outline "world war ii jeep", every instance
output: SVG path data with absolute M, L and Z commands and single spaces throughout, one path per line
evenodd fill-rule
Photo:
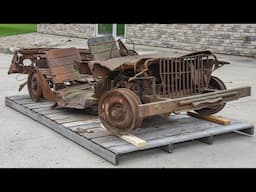
M 30 70 L 29 77 L 29 92 L 33 100 L 37 101 L 42 97 L 54 102 L 55 106 L 82 109 L 97 105 L 99 117 L 104 127 L 114 134 L 127 134 L 131 132 L 142 125 L 143 118 L 154 115 L 161 114 L 168 114 L 175 112 L 194 110 L 203 115 L 207 115 L 214 114 L 222 110 L 226 102 L 235 100 L 245 96 L 249 96 L 251 91 L 250 87 L 243 87 L 232 89 L 227 89 L 224 83 L 218 78 L 212 75 L 213 71 L 228 63 L 220 60 L 210 51 L 206 51 L 196 52 L 181 56 L 171 56 L 164 53 L 140 55 L 134 50 L 127 49 L 121 40 L 116 41 L 112 36 L 105 36 L 88 39 L 88 44 L 89 50 L 80 51 L 75 48 L 49 49 L 45 52 L 44 56 L 47 74 L 38 66 L 33 66 L 33 70 Z M 87 59 L 81 59 L 81 52 L 86 53 Z M 13 61 L 18 61 L 17 56 L 14 56 Z

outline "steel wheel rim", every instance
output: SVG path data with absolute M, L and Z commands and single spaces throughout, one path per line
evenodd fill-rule
M 42 95 L 42 92 L 39 79 L 38 75 L 35 73 L 33 73 L 29 75 L 28 80 L 28 88 L 30 96 L 31 97 L 33 101 L 38 102 Z
M 131 99 L 133 99 L 133 100 L 136 104 L 136 106 L 141 105 L 139 104 L 143 104 L 142 103 L 140 99 L 134 92 L 129 89 L 123 88 L 118 89 L 122 92 L 123 92 L 130 95 Z M 136 122 L 135 127 L 134 129 L 138 128 L 142 125 L 143 119 L 143 117 L 139 117 L 139 114 L 137 110 L 134 112 L 137 114 L 134 114 L 138 117 L 137 118 Z
M 106 92 L 101 98 L 99 102 L 98 109 L 99 116 L 102 123 L 105 128 L 111 132 L 111 133 L 120 135 L 129 133 L 136 127 L 137 117 L 138 111 L 137 113 L 137 108 L 136 104 L 129 94 L 127 94 L 117 89 L 118 90 L 114 90 Z
M 210 107 L 205 108 L 198 110 L 194 110 L 197 112 L 203 115 L 211 115 L 217 113 L 223 109 L 225 107 L 226 103 L 224 103 L 222 104 Z M 212 76 L 211 75 L 211 80 L 209 80 L 214 82 L 212 83 L 216 85 L 210 85 L 210 82 L 209 84 L 209 88 L 215 89 L 218 90 L 225 90 L 227 89 L 225 85 L 218 77 Z

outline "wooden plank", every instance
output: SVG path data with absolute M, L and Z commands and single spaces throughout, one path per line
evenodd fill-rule
M 83 136 L 88 139 L 92 139 L 97 138 L 104 137 L 112 135 L 109 131 L 106 130 L 101 128 L 100 124 L 99 124 L 98 128 L 93 129 L 93 132 L 89 133 L 84 133 L 80 135 Z M 103 146 L 105 148 L 102 144 L 101 146 Z M 122 141 L 124 142 L 123 139 Z
M 185 141 L 189 141 L 206 137 L 213 135 L 217 135 L 232 132 L 232 131 L 244 129 L 253 127 L 253 125 L 248 123 L 240 122 L 242 123 L 238 123 L 224 126 L 218 126 L 206 129 L 203 131 L 190 132 L 190 133 L 176 135 L 168 137 L 163 137 L 165 138 L 151 140 L 150 143 L 148 140 L 146 146 L 138 149 L 138 148 L 130 144 L 120 146 L 116 146 L 109 148 L 108 149 L 115 153 L 119 154 L 123 154 L 128 153 L 139 150 L 141 150 L 163 146 L 165 146 L 171 143 L 175 144 L 176 143 L 184 142 Z
M 147 141 L 148 145 L 149 144 L 153 141 L 151 140 L 158 140 L 162 138 L 170 137 L 172 136 L 185 134 L 193 132 L 198 132 L 203 131 L 212 127 L 216 127 L 216 124 L 212 123 L 205 124 L 197 123 L 195 126 L 195 124 L 179 126 L 180 125 L 168 127 L 168 125 L 166 125 L 163 129 L 156 131 L 151 131 L 137 134 L 133 133 L 134 135 L 139 137 Z M 128 144 L 124 141 L 120 139 L 111 141 L 107 142 L 104 142 L 100 144 L 106 148 L 111 148 L 117 146 L 127 145 Z
M 94 58 L 94 60 L 104 60 L 115 57 L 120 57 L 120 53 L 117 47 L 117 45 L 115 39 L 112 37 L 100 37 L 102 38 L 89 39 L 88 41 L 88 45 L 91 52 Z
M 32 109 L 31 110 L 38 113 L 49 111 L 50 112 L 54 112 L 55 110 L 48 106 L 49 107 L 44 107 Z
M 115 165 L 119 164 L 118 163 L 118 155 L 102 147 L 95 143 L 90 141 L 76 133 L 71 130 L 67 129 L 61 125 L 59 125 L 47 118 L 43 116 L 39 116 L 30 110 L 18 105 L 14 102 L 7 98 L 6 100 L 8 100 L 7 103 L 10 103 L 9 107 L 10 107 L 37 121 L 46 126 L 50 128 L 76 143 L 82 146 L 100 157 L 110 162 Z
M 76 80 L 80 78 L 80 76 L 78 72 L 76 70 L 75 72 L 67 73 L 59 75 L 54 76 L 52 77 L 55 84 L 56 83 L 62 83 L 64 82 Z
M 22 105 L 22 101 L 30 101 L 34 103 L 34 101 L 32 101 L 32 100 L 29 96 L 28 98 L 24 98 L 14 99 L 10 99 L 16 102 L 17 103 L 21 103 Z
M 119 137 L 114 135 L 109 135 L 111 136 L 105 136 L 99 137 L 92 139 L 93 141 L 99 144 L 106 142 L 112 142 L 110 141 L 120 140 L 120 138 Z
M 38 103 L 24 104 L 23 106 L 27 107 L 31 109 L 42 107 L 51 106 L 54 104 L 50 102 L 38 102 Z
M 34 111 L 37 112 L 49 110 L 51 111 L 55 111 L 57 109 L 52 108 L 51 105 L 44 105 L 46 106 L 36 107 L 36 106 L 31 108 L 29 107 L 24 106 L 24 107 L 29 108 L 29 109 Z
M 34 103 L 34 101 L 30 99 L 20 99 L 22 100 L 18 100 L 16 101 L 15 99 L 15 103 L 22 105 L 26 104 L 30 104 Z
M 143 125 L 142 123 L 143 128 L 139 128 L 134 131 L 133 130 L 133 134 L 138 135 L 136 134 L 141 134 L 150 132 L 154 134 L 154 132 L 158 132 L 166 129 L 166 126 L 171 127 L 181 127 L 186 126 L 198 121 L 198 119 L 194 118 L 188 118 L 188 117 L 184 119 L 185 118 L 179 119 L 170 119 L 158 117 L 151 117 L 153 118 L 148 118 L 144 120 Z
M 98 119 L 94 119 L 96 120 L 89 120 L 83 121 L 79 121 L 68 123 L 64 123 L 63 126 L 66 127 L 71 127 L 75 126 L 86 125 L 94 123 L 100 123 L 100 120 Z
M 231 120 L 216 116 L 211 115 L 207 116 L 203 116 L 195 112 L 190 111 L 190 112 L 187 113 L 193 117 L 202 119 L 216 123 L 222 125 L 229 125 L 231 124 Z
M 7 96 L 4 98 L 11 100 L 15 100 L 15 101 L 23 99 L 30 99 L 30 96 L 28 95 L 17 95 L 13 96 Z
M 47 108 L 47 107 L 51 108 L 52 105 L 53 107 L 53 103 L 49 103 L 51 104 L 47 104 L 43 105 L 44 104 L 40 105 L 30 106 L 23 105 L 23 106 L 28 108 L 32 110 L 34 109 L 43 108 Z M 53 108 L 53 110 L 54 110 L 54 109 Z
M 195 126 L 190 126 L 195 124 L 198 120 L 194 118 L 188 118 L 185 120 L 190 120 L 183 123 L 184 119 L 179 119 L 171 121 L 167 121 L 167 120 L 157 123 L 157 128 L 155 124 L 151 124 L 151 120 L 158 120 L 155 118 L 151 118 L 153 119 L 148 119 L 144 122 L 148 124 L 143 128 L 139 128 L 139 129 L 134 131 L 132 134 L 141 138 L 147 141 L 154 139 L 158 139 L 162 137 L 165 137 L 169 135 L 181 133 L 198 130 L 203 129 L 208 125 L 206 124 L 211 124 L 211 126 L 216 126 L 216 124 L 211 123 L 203 121 L 204 124 L 199 125 Z M 111 139 L 105 138 L 106 141 L 99 141 L 103 146 L 107 148 L 112 147 L 118 145 L 123 145 L 127 144 L 126 142 L 117 137 L 116 138 L 115 140 Z M 92 141 L 98 142 L 97 138 Z M 189 130 L 183 128 L 186 128 L 189 127 Z M 177 130 L 176 127 L 180 127 Z
M 231 120 L 216 116 L 210 115 L 212 116 L 207 116 L 203 117 L 203 119 L 213 122 L 214 122 L 221 125 L 230 125 L 231 124 Z
M 38 68 L 39 71 L 43 74 L 47 75 L 51 75 L 50 70 L 49 68 Z
M 144 147 L 147 143 L 146 141 L 140 138 L 135 136 L 136 135 L 128 134 L 130 135 L 125 135 L 119 136 L 120 138 L 128 142 L 129 143 L 130 143 L 136 146 L 137 147 Z
M 60 113 L 52 114 L 46 114 L 45 116 L 55 121 L 56 120 L 64 119 L 68 119 L 71 118 L 71 119 L 75 117 L 75 115 L 71 114 L 68 112 L 64 113 Z
M 63 109 L 61 110 L 53 110 L 41 111 L 40 113 L 41 115 L 52 114 L 57 114 L 57 113 L 65 115 L 67 114 L 65 112 L 69 111 L 67 109 Z
M 97 60 L 105 60 L 117 57 L 120 57 L 120 54 L 118 50 L 114 51 L 110 52 L 111 51 L 106 52 L 94 53 L 94 59 Z
M 62 94 L 63 93 L 68 92 L 75 90 L 74 91 L 78 89 L 87 88 L 88 86 L 88 88 L 93 86 L 89 86 L 88 84 L 84 84 L 78 85 L 80 84 L 77 85 L 69 86 L 65 88 L 61 89 Z
M 183 134 L 191 132 L 201 131 L 206 129 L 208 128 L 215 127 L 215 125 L 211 124 L 205 124 L 197 123 L 199 124 L 194 124 L 188 125 L 188 124 L 180 126 L 179 125 L 175 126 L 170 126 L 169 128 L 167 124 L 164 128 L 164 129 L 158 131 L 150 132 L 152 131 L 145 133 L 141 134 L 141 133 L 135 135 L 142 138 L 148 141 L 154 139 L 159 139 L 165 137 L 171 136 L 174 135 Z M 176 127 L 179 127 L 179 129 L 176 129 Z
M 74 131 L 77 131 L 78 129 L 83 130 L 87 130 L 89 131 L 85 131 L 78 134 L 80 134 L 84 136 L 87 136 L 82 134 L 87 133 L 93 133 L 97 130 L 95 129 L 99 129 L 102 130 L 101 126 L 98 124 L 90 124 L 88 125 L 84 125 L 86 126 L 80 125 L 81 126 L 68 127 L 68 129 L 70 129 Z M 86 138 L 90 139 L 90 137 L 86 137 Z
M 75 72 L 80 73 L 78 71 L 73 68 L 74 69 L 64 69 L 67 67 L 65 66 L 63 67 L 61 67 L 63 68 L 59 70 L 53 69 L 52 72 L 52 76 L 55 77 L 61 75 L 62 75 L 73 73 L 77 73 Z
M 100 143 L 101 147 L 102 145 L 103 147 L 111 150 L 111 148 L 116 147 L 124 146 L 128 145 L 132 145 L 130 146 L 134 145 L 120 138 L 110 141 L 108 141 Z M 97 131 L 99 132 L 95 135 L 86 135 L 86 137 L 92 139 L 93 141 L 96 137 L 96 139 L 99 138 L 109 136 L 114 136 L 111 134 L 105 134 L 100 132 L 102 131 Z M 147 141 L 147 142 L 151 142 L 149 141 L 151 140 Z
M 55 121 L 56 120 L 61 119 L 65 119 L 70 117 L 66 115 L 65 115 L 61 113 L 62 114 L 56 113 L 58 114 L 53 113 L 55 114 L 45 114 L 44 116 L 51 119 Z
M 47 60 L 58 58 L 59 58 L 75 55 L 80 55 L 79 51 L 75 48 L 64 48 L 66 49 L 62 48 L 64 49 L 52 49 L 47 52 Z
M 14 101 L 22 104 L 22 101 L 30 101 L 35 104 L 38 103 L 42 103 L 47 102 L 47 100 L 43 98 L 40 98 L 39 102 L 34 102 L 30 97 L 26 99 L 24 98 L 25 99 L 20 99 L 16 100 L 16 98 Z
M 56 107 L 58 108 L 53 109 L 51 113 L 45 112 L 39 112 L 42 114 L 47 117 L 62 115 L 65 116 L 70 117 L 78 115 L 76 110 L 73 110 L 69 108 L 60 108 Z
M 47 117 L 52 119 L 53 120 L 57 120 L 66 119 L 68 121 L 69 119 L 73 120 L 71 119 L 76 119 L 83 118 L 83 120 L 87 120 L 87 119 L 89 120 L 94 119 L 98 119 L 98 117 L 96 116 L 91 115 L 87 114 L 78 114 L 80 113 L 76 114 L 78 113 L 67 112 L 67 114 L 66 115 L 58 114 L 54 114 L 44 115 Z M 64 122 L 65 121 L 61 122 L 64 123 Z
M 115 42 L 115 38 L 114 40 L 113 36 L 104 36 L 100 37 L 97 37 L 88 39 L 88 45 L 90 49 L 92 46 L 97 46 L 101 47 L 105 45 L 106 44 Z
M 98 53 L 100 53 L 108 51 L 108 52 L 112 50 L 118 50 L 117 45 L 116 47 L 116 42 L 114 41 L 107 41 L 109 42 L 99 43 L 101 44 L 90 45 L 90 49 L 93 54 Z
M 47 126 L 73 141 L 79 144 L 103 158 L 117 165 L 119 155 L 141 150 L 155 148 L 160 148 L 168 152 L 173 152 L 173 145 L 177 143 L 192 140 L 198 140 L 210 143 L 213 136 L 230 132 L 239 132 L 243 131 L 249 134 L 253 134 L 254 128 L 252 124 L 237 121 L 232 119 L 232 125 L 221 126 L 215 123 L 191 117 L 180 118 L 180 116 L 171 117 L 171 119 L 164 120 L 164 118 L 152 118 L 146 119 L 145 123 L 143 123 L 143 127 L 134 131 L 133 135 L 147 141 L 147 144 L 139 148 L 116 136 L 112 135 L 106 130 L 101 128 L 98 117 L 85 114 L 78 110 L 74 110 L 59 108 L 48 111 L 44 111 L 47 107 L 42 106 L 31 110 L 29 107 L 36 107 L 38 103 L 32 104 L 22 104 L 21 105 L 6 97 L 6 105 L 17 110 Z M 88 124 L 84 124 L 86 120 L 70 122 L 69 127 L 65 127 L 61 124 L 53 120 L 53 118 L 62 119 L 60 122 L 66 122 L 65 119 L 79 118 L 87 115 L 90 120 Z M 81 132 L 81 133 L 76 132 L 79 127 Z M 22 101 L 20 102 L 23 103 L 26 99 Z M 50 112 L 53 114 L 48 114 Z M 96 120 L 93 124 L 92 122 Z
M 74 61 L 80 62 L 81 58 L 80 59 L 80 55 L 68 55 L 70 56 L 66 56 L 59 58 L 48 58 L 47 62 L 48 62 L 49 66 L 51 66 L 50 69 L 51 70 L 53 69 L 51 68 L 62 67 L 66 65 L 73 66 L 74 68 Z
M 73 60 L 69 61 L 65 60 L 66 62 L 65 64 L 61 65 L 56 65 L 52 66 L 50 70 L 51 70 L 51 74 L 53 75 L 57 73 L 57 74 L 62 72 L 63 73 L 62 71 L 64 71 L 65 74 L 67 71 L 73 71 L 75 70 L 74 65 L 74 64 Z
M 79 121 L 83 121 L 92 120 L 92 118 L 87 117 L 89 116 L 84 115 L 82 116 L 75 117 L 77 116 L 70 117 L 66 116 L 68 117 L 61 119 L 55 119 L 56 122 L 62 124 L 74 122 Z M 95 117 L 94 119 L 96 119 Z

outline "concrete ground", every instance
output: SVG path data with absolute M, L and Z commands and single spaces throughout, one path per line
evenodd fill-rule
M 33 120 L 5 106 L 4 101 L 6 96 L 23 94 L 27 94 L 26 88 L 18 93 L 18 86 L 26 76 L 24 75 L 6 75 L 13 55 L 0 53 L 0 120 L 0 168 L 10 167 L 27 168 L 69 167 L 73 168 L 77 167 L 86 168 L 116 167 L 78 145 L 67 139 L 57 133 Z M 210 167 L 214 168 L 231 167 L 256 167 L 256 136 L 248 137 L 233 133 L 215 137 L 213 145 L 207 145 L 196 141 L 183 143 L 176 146 L 173 153 L 168 154 L 158 149 L 131 154 L 121 157 L 119 168 L 131 167 L 176 168 L 206 168 Z M 222 79 L 226 84 L 228 88 L 243 86 L 252 86 L 252 96 L 229 103 L 218 115 L 228 116 L 242 120 L 247 121 L 256 125 L 256 120 L 255 116 L 256 112 L 256 59 L 245 57 L 226 55 L 217 55 L 219 59 L 225 60 L 232 63 L 214 72 L 214 74 Z M 186 51 L 153 47 L 136 46 L 138 51 L 142 53 L 153 51 L 164 51 L 181 54 L 186 53 Z

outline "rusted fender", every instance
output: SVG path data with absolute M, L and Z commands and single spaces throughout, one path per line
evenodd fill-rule
M 49 85 L 47 81 L 42 74 L 38 69 L 35 69 L 35 73 L 37 73 L 39 77 L 40 81 L 38 82 L 40 82 L 40 86 L 41 86 L 44 98 L 50 101 L 56 102 L 55 101 L 56 96 L 55 95 L 49 86 Z

